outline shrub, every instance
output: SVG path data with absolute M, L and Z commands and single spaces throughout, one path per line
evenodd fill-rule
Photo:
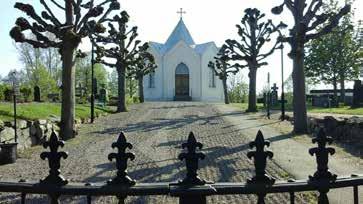
M 5 92 L 7 89 L 11 89 L 7 86 L 9 85 L 4 84 L 0 84 L 0 101 L 6 100 L 5 99 Z
M 32 92 L 31 88 L 27 87 L 21 87 L 20 89 L 20 93 L 21 93 L 25 102 L 29 102 L 30 101 L 30 97 Z

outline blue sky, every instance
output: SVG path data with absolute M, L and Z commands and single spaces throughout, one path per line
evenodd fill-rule
M 273 16 L 270 11 L 271 7 L 281 4 L 282 0 L 188 0 L 120 0 L 122 9 L 127 10 L 131 17 L 131 24 L 139 26 L 140 40 L 147 41 L 165 42 L 167 38 L 179 20 L 179 16 L 176 12 L 182 7 L 187 12 L 183 18 L 185 23 L 194 39 L 197 44 L 215 40 L 217 46 L 221 46 L 225 39 L 236 37 L 236 29 L 235 24 L 239 23 L 245 9 L 249 7 L 255 7 L 267 14 L 267 18 L 270 18 L 277 23 L 282 20 L 290 25 L 292 21 L 291 14 L 286 11 L 280 16 Z M 25 15 L 13 8 L 16 0 L 1 0 L 0 17 L 0 75 L 4 76 L 11 69 L 20 69 L 24 66 L 18 61 L 18 57 L 13 43 L 8 34 L 15 21 L 17 16 L 23 16 Z M 258 75 L 258 89 L 262 88 L 266 79 L 267 72 L 271 72 L 271 81 L 280 83 L 280 53 L 277 52 L 268 59 L 269 65 L 259 70 Z M 356 0 L 353 7 L 357 8 L 355 19 L 363 19 L 363 0 Z M 24 3 L 32 3 L 38 12 L 42 9 L 38 0 L 17 0 Z M 292 61 L 286 57 L 284 64 L 286 68 L 286 78 L 291 71 Z M 86 39 L 80 47 L 86 51 L 91 49 Z M 247 70 L 241 72 L 246 75 Z M 289 51 L 287 47 L 285 53 Z M 344 2 L 344 0 L 339 1 Z

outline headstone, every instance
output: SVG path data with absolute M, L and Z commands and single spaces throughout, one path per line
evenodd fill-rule
M 108 93 L 106 89 L 105 88 L 101 88 L 103 89 L 100 89 L 99 96 L 99 101 L 105 104 L 107 101 Z
M 363 89 L 362 85 L 361 80 L 356 80 L 354 81 L 353 96 L 352 107 L 360 107 L 362 102 L 363 102 Z
M 276 84 L 275 82 L 272 88 L 271 86 L 271 105 L 274 106 L 278 104 L 278 86 L 277 88 Z
M 34 101 L 37 102 L 41 102 L 40 87 L 39 86 L 35 86 L 34 89 Z
M 76 96 L 79 97 L 83 97 L 83 88 L 81 83 L 80 82 L 76 88 Z
M 59 99 L 59 94 L 57 93 L 49 93 L 51 94 L 47 94 L 49 95 L 47 96 L 49 100 L 49 101 L 53 102 L 57 102 L 61 99 Z

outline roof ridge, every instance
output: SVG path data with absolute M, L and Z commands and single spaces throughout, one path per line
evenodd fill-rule
M 183 41 L 188 45 L 195 45 L 195 43 L 188 29 L 184 23 L 184 22 L 181 18 L 178 23 L 168 38 L 164 45 L 165 45 L 165 49 L 168 50 L 175 46 L 179 41 Z

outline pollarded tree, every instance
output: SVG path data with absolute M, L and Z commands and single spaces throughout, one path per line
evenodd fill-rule
M 30 17 L 26 18 L 21 17 L 17 19 L 15 25 L 10 32 L 10 36 L 17 42 L 30 44 L 35 48 L 50 48 L 48 47 L 58 48 L 61 56 L 62 64 L 62 96 L 61 119 L 61 125 L 60 134 L 63 139 L 74 137 L 75 99 L 75 73 L 74 66 L 76 55 L 76 51 L 82 39 L 90 34 L 87 28 L 88 21 L 95 18 L 99 17 L 95 23 L 97 27 L 96 31 L 102 32 L 101 23 L 106 20 L 107 15 L 112 11 L 120 9 L 120 4 L 115 0 L 105 0 L 96 5 L 94 1 L 92 0 L 84 4 L 82 0 L 65 0 L 60 3 L 55 0 L 50 1 L 40 0 L 44 8 L 40 15 L 35 10 L 31 4 L 16 3 L 14 7 L 22 11 Z M 64 15 L 66 19 L 60 19 L 51 8 L 58 8 Z M 29 39 L 23 32 L 28 31 L 34 35 L 36 39 Z M 54 36 L 54 39 L 50 39 L 46 32 Z M 29 23 L 28 19 L 32 19 L 33 23 Z M 106 12 L 103 8 L 108 5 Z
M 274 43 L 266 43 L 271 41 L 271 35 L 278 32 L 278 30 L 287 26 L 281 22 L 279 25 L 275 26 L 271 20 L 262 21 L 266 14 L 262 14 L 258 9 L 254 8 L 254 9 L 249 8 L 245 10 L 245 14 L 241 21 L 241 25 L 236 25 L 238 29 L 238 34 L 241 38 L 240 41 L 234 40 L 226 40 L 226 44 L 228 49 L 233 53 L 232 60 L 245 61 L 246 64 L 240 66 L 248 66 L 249 70 L 249 81 L 248 112 L 257 112 L 256 99 L 256 83 L 257 69 L 262 66 L 267 65 L 266 58 L 274 52 L 274 50 L 278 48 L 278 40 Z M 262 49 L 266 50 L 268 51 L 262 54 Z M 268 47 L 269 44 L 272 47 Z
M 127 29 L 127 24 L 129 21 L 129 16 L 126 11 L 122 11 L 119 15 L 115 15 L 113 19 L 109 19 L 109 29 L 107 35 L 96 34 L 92 36 L 94 44 L 97 48 L 97 61 L 98 61 L 108 66 L 116 69 L 118 77 L 118 99 L 117 112 L 123 112 L 127 111 L 126 104 L 126 81 L 127 69 L 130 69 L 136 62 L 135 57 L 138 53 L 143 51 L 147 49 L 147 44 L 138 47 L 138 45 L 141 41 L 135 39 L 138 35 L 136 26 L 131 28 L 132 29 Z M 114 62 L 112 62 L 106 59 L 113 59 Z M 92 31 L 94 25 L 90 25 Z M 103 43 L 105 46 L 99 44 Z
M 219 51 L 216 57 L 214 57 L 215 61 L 216 62 L 210 61 L 208 65 L 222 81 L 224 93 L 225 104 L 229 104 L 229 100 L 227 86 L 227 80 L 229 75 L 238 73 L 239 69 L 244 67 L 237 63 L 232 65 L 228 62 L 231 61 L 231 51 L 227 49 L 227 45 L 223 45 Z
M 155 65 L 155 60 L 152 54 L 146 51 L 144 51 L 139 53 L 136 59 L 136 63 L 133 67 L 132 66 L 130 71 L 131 75 L 135 77 L 135 78 L 138 82 L 138 89 L 139 99 L 142 104 L 144 102 L 143 79 L 145 75 L 153 73 L 157 67 L 156 63 Z
M 290 31 L 290 35 L 282 40 L 289 43 L 292 49 L 289 55 L 293 60 L 293 99 L 294 121 L 294 133 L 307 133 L 307 117 L 306 102 L 305 83 L 304 60 L 304 53 L 305 43 L 313 39 L 316 39 L 332 31 L 338 24 L 341 18 L 350 11 L 350 5 L 345 6 L 337 12 L 322 12 L 323 0 L 313 0 L 309 1 L 305 0 L 283 0 L 282 4 L 272 9 L 273 14 L 281 14 L 285 5 L 288 8 L 292 14 L 294 19 L 294 25 Z M 317 28 L 321 28 L 318 31 Z

